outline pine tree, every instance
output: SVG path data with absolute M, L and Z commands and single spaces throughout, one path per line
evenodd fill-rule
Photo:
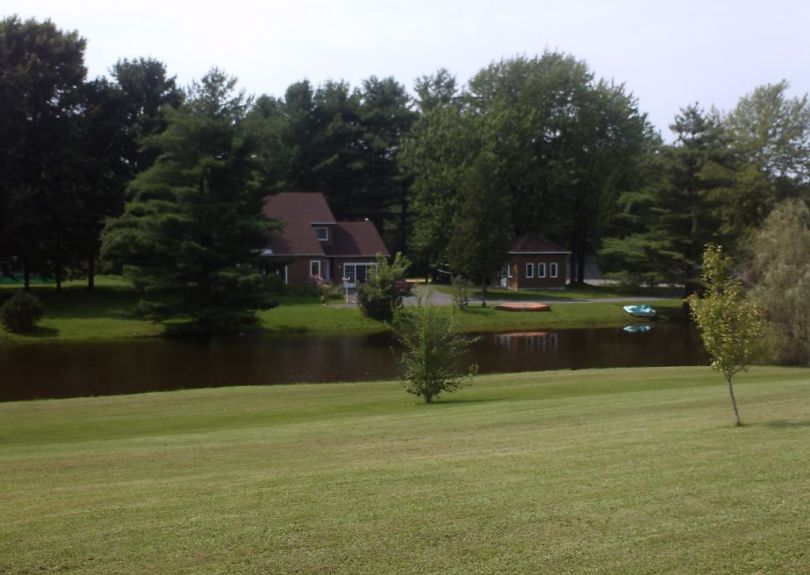
M 139 310 L 146 316 L 158 321 L 173 318 L 187 318 L 197 330 L 208 333 L 234 330 L 255 320 L 255 310 L 263 305 L 265 295 L 259 252 L 269 225 L 261 214 L 261 197 L 254 182 L 255 138 L 246 129 L 244 118 L 250 102 L 242 93 L 235 93 L 235 80 L 214 68 L 198 83 L 192 84 L 186 103 L 168 114 L 168 128 L 150 141 L 160 154 L 155 164 L 137 177 L 130 186 L 130 198 L 121 217 L 108 223 L 103 239 L 102 257 L 124 264 L 125 273 L 145 295 Z

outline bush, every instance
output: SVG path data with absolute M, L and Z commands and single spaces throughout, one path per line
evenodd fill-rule
M 453 276 L 451 280 L 451 284 L 453 288 L 453 298 L 455 306 L 460 310 L 464 310 L 468 307 L 472 291 L 472 284 L 461 276 Z
M 43 306 L 40 300 L 35 296 L 25 291 L 18 291 L 0 307 L 0 321 L 7 330 L 13 332 L 21 332 L 32 329 L 41 319 L 43 312 Z
M 381 255 L 377 255 L 377 267 L 366 283 L 361 285 L 357 293 L 357 303 L 366 317 L 383 321 L 389 321 L 393 318 L 395 311 L 402 306 L 401 281 L 405 279 L 405 275 L 410 265 L 410 260 L 398 252 L 392 262 L 388 263 L 387 258 Z
M 470 341 L 455 332 L 454 315 L 449 318 L 439 313 L 435 306 L 425 305 L 420 301 L 418 306 L 407 310 L 401 310 L 397 313 L 395 325 L 397 335 L 405 349 L 400 359 L 404 367 L 403 384 L 407 392 L 416 395 L 428 403 L 444 392 L 451 392 L 471 381 L 473 376 L 477 373 L 477 367 L 474 363 L 465 370 L 460 369 L 460 360 Z
M 329 300 L 340 300 L 344 298 L 344 290 L 342 285 L 328 282 L 324 282 L 319 285 L 320 299 L 321 303 L 325 303 Z

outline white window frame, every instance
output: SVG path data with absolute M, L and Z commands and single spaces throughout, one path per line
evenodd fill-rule
M 559 267 L 557 262 L 551 262 L 549 265 L 549 277 L 552 278 L 557 278 L 559 273 Z
M 534 277 L 534 263 L 532 262 L 527 262 L 525 265 L 524 273 L 525 277 L 525 279 L 533 279 Z
M 329 241 L 329 228 L 324 226 L 315 226 L 315 231 L 317 240 L 321 242 L 325 242 Z M 323 232 L 323 237 L 321 237 L 321 232 Z
M 357 267 L 361 266 L 366 268 L 366 281 L 370 276 L 372 270 L 376 271 L 377 267 L 376 262 L 346 262 L 343 264 L 342 271 L 343 281 L 351 286 L 357 285 Z M 353 281 L 347 282 L 348 278 L 346 271 L 347 267 L 354 267 L 354 276 Z
M 539 278 L 545 278 L 546 276 L 546 263 L 544 262 L 537 262 L 536 267 L 536 277 Z
M 318 276 L 318 277 L 322 277 L 322 264 L 321 260 L 309 260 L 309 276 L 310 278 Z M 317 264 L 317 273 L 313 273 L 313 264 Z

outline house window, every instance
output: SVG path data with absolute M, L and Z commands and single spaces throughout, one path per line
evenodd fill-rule
M 556 263 L 550 263 L 549 266 L 549 276 L 552 278 L 557 278 L 558 276 L 558 264 Z
M 525 278 L 529 279 L 534 277 L 534 264 L 532 263 L 526 263 L 525 268 Z
M 309 266 L 310 276 L 311 277 L 321 276 L 321 260 L 310 260 Z
M 316 236 L 318 240 L 324 242 L 329 240 L 329 231 L 327 227 L 315 227 Z
M 537 277 L 540 278 L 545 278 L 546 276 L 546 264 L 538 261 L 537 266 Z

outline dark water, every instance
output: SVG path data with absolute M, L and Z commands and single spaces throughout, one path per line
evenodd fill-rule
M 259 385 L 304 382 L 349 381 L 396 378 L 400 367 L 393 357 L 394 341 L 388 333 L 368 336 L 298 336 L 285 338 L 257 335 L 210 338 L 206 340 L 148 340 L 144 341 L 14 346 L 0 346 L 0 401 L 40 398 L 57 398 L 234 385 Z M 620 328 L 559 330 L 553 331 L 482 335 L 471 347 L 470 360 L 478 363 L 481 373 L 607 367 L 684 365 L 706 364 L 707 360 L 694 328 L 685 324 L 660 324 L 647 333 L 627 333 Z

